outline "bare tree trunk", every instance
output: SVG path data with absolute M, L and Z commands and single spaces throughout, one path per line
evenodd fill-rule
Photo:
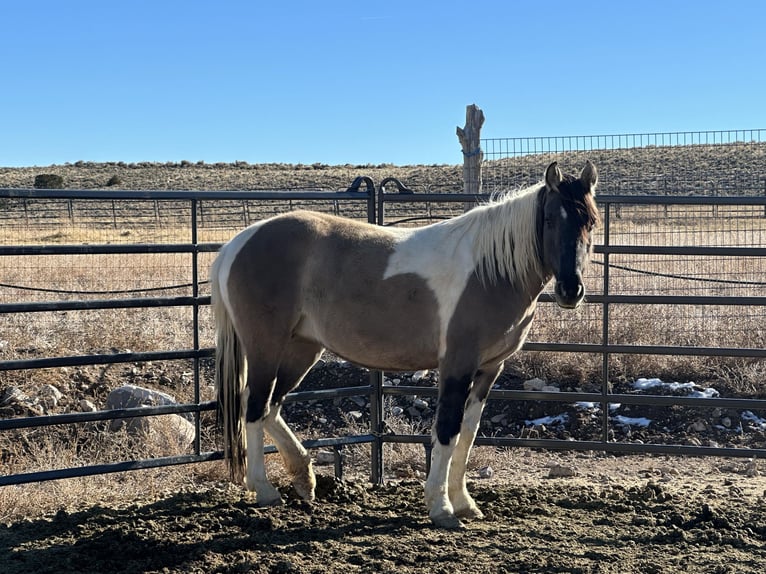
M 463 192 L 467 194 L 476 194 L 481 193 L 482 184 L 481 171 L 481 166 L 483 158 L 483 153 L 481 149 L 480 133 L 485 119 L 483 111 L 474 104 L 466 106 L 466 123 L 464 128 L 457 127 L 456 132 L 460 142 L 464 158 L 463 167 L 463 177 L 464 183 Z M 464 204 L 464 211 L 468 211 L 476 204 L 473 200 Z

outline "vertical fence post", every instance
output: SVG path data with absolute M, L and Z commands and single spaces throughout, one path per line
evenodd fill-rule
M 192 278 L 191 276 L 193 302 L 192 309 L 193 333 L 193 347 L 195 354 L 193 361 L 194 402 L 198 407 L 200 403 L 200 360 L 199 353 L 200 349 L 199 328 L 199 278 L 198 259 L 199 255 L 198 246 L 197 211 L 198 199 L 192 199 L 190 203 L 191 213 L 191 240 L 193 247 L 191 266 Z M 198 456 L 201 452 L 201 414 L 199 410 L 194 413 L 195 425 L 194 451 Z
M 609 353 L 608 349 L 609 343 L 609 307 L 608 296 L 610 291 L 609 286 L 609 249 L 610 219 L 611 203 L 607 202 L 604 207 L 604 239 L 603 243 L 605 250 L 603 257 L 603 283 L 602 292 L 604 297 L 604 301 L 602 305 L 602 343 L 605 349 L 602 358 L 602 386 L 601 390 L 602 400 L 602 442 L 605 444 L 609 442 L 609 416 L 608 399 L 607 395 L 610 393 L 609 382 Z
M 376 438 L 371 444 L 371 474 L 370 479 L 373 484 L 383 484 L 383 447 L 382 442 L 384 410 L 383 405 L 383 371 L 373 370 L 369 374 L 371 388 L 370 415 L 371 434 Z
M 456 132 L 462 148 L 463 158 L 463 179 L 464 183 L 463 192 L 467 194 L 480 194 L 482 185 L 481 168 L 483 157 L 480 134 L 485 119 L 483 112 L 479 107 L 472 103 L 466 107 L 466 123 L 464 128 L 457 127 Z M 469 211 L 475 205 L 475 201 L 465 201 L 464 206 L 464 211 Z

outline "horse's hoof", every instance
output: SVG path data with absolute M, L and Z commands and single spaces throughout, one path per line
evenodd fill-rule
M 457 516 L 450 513 L 444 513 L 434 516 L 430 516 L 432 522 L 435 527 L 438 528 L 454 530 L 463 528 L 464 526 Z
M 315 499 L 315 492 L 314 488 L 304 483 L 294 482 L 293 486 L 297 494 L 304 500 L 312 503 Z
M 480 520 L 484 519 L 484 514 L 477 506 L 472 506 L 461 509 L 455 511 L 455 516 L 460 519 L 467 520 Z
M 256 499 L 256 504 L 260 507 L 272 507 L 281 506 L 283 503 L 281 496 L 276 498 L 268 497 L 261 497 L 259 495 Z
M 283 505 L 283 501 L 280 493 L 277 489 L 273 488 L 270 490 L 265 490 L 267 489 L 257 491 L 256 496 L 256 504 L 260 507 L 271 507 Z

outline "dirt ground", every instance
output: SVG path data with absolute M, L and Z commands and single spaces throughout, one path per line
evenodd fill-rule
M 376 487 L 359 478 L 345 483 L 320 475 L 315 503 L 298 501 L 284 485 L 285 505 L 266 509 L 255 507 L 242 490 L 226 483 L 206 482 L 157 500 L 110 507 L 98 505 L 75 511 L 61 511 L 47 518 L 0 526 L 0 571 L 6 574 L 52 572 L 202 572 L 312 573 L 355 572 L 396 573 L 423 572 L 451 574 L 458 572 L 695 573 L 763 573 L 766 562 L 766 478 L 745 461 L 637 456 L 615 456 L 536 452 L 514 449 L 490 479 L 480 479 L 474 471 L 470 488 L 486 516 L 458 531 L 436 530 L 430 525 L 423 501 L 422 481 L 391 481 Z M 550 478 L 552 467 L 572 469 L 575 475 Z

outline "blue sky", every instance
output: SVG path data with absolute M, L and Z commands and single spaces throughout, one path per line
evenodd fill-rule
M 344 164 L 386 163 L 403 164 L 460 163 L 462 159 L 454 127 L 464 125 L 466 104 L 476 103 L 486 114 L 482 137 L 544 136 L 766 128 L 766 51 L 763 45 L 766 2 L 752 0 L 532 1 L 339 1 L 54 0 L 5 0 L 0 18 L 0 166 L 48 165 L 79 161 L 229 161 Z

